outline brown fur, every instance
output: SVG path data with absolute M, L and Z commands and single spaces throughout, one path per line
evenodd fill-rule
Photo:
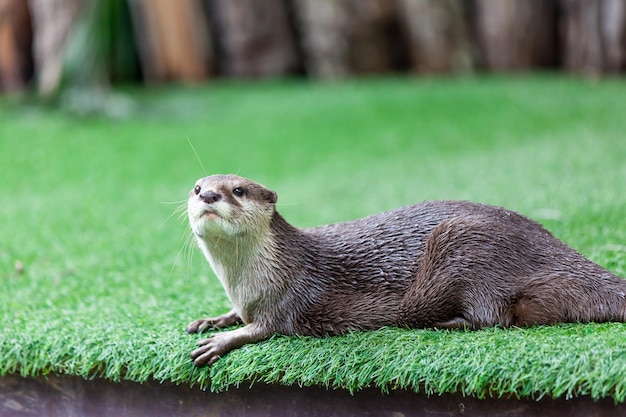
M 200 347 L 191 354 L 196 365 L 211 364 L 227 352 L 244 344 L 263 340 L 275 333 L 321 336 L 341 334 L 351 330 L 375 329 L 385 326 L 456 328 L 480 328 L 498 325 L 506 327 L 569 322 L 625 321 L 626 317 L 626 281 L 590 261 L 554 237 L 536 222 L 506 209 L 467 202 L 450 201 L 426 202 L 349 222 L 300 230 L 288 224 L 275 209 L 276 193 L 248 179 L 231 175 L 202 178 L 190 193 L 189 218 L 198 242 L 222 283 L 234 306 L 234 310 L 220 317 L 197 320 L 186 329 L 192 333 L 246 322 L 244 327 L 231 331 L 217 333 L 200 342 Z

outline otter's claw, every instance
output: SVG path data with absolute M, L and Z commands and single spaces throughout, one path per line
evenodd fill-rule
M 242 323 L 242 320 L 234 310 L 231 310 L 230 312 L 220 316 L 202 319 L 197 320 L 189 324 L 190 325 L 186 329 L 188 333 L 202 333 L 210 329 L 219 329 L 236 325 Z
M 217 361 L 220 357 L 220 353 L 221 353 L 216 345 L 215 340 L 210 340 L 213 338 L 208 338 L 198 342 L 199 348 L 191 352 L 191 357 L 193 360 L 195 365 L 199 367 L 205 365 L 210 366 Z
M 202 333 L 213 327 L 214 327 L 214 321 L 210 319 L 201 319 L 193 322 L 189 324 L 186 330 L 189 333 Z

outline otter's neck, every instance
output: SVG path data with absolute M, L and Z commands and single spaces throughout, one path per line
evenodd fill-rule
M 271 222 L 264 228 L 255 230 L 254 233 L 244 233 L 231 236 L 222 234 L 198 239 L 200 247 L 222 284 L 234 308 L 245 322 L 250 322 L 268 306 L 276 305 L 290 286 L 294 268 L 300 261 L 291 254 L 300 252 L 292 250 L 300 236 L 299 231 L 288 223 L 279 213 L 274 212 Z

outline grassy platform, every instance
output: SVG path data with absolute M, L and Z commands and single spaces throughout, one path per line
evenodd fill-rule
M 190 246 L 186 220 L 176 213 L 196 179 L 206 173 L 231 172 L 259 180 L 279 193 L 278 210 L 295 225 L 306 226 L 346 220 L 428 199 L 463 199 L 505 206 L 537 219 L 578 251 L 626 278 L 626 81 L 612 80 L 592 83 L 581 80 L 538 76 L 523 78 L 475 78 L 444 80 L 386 79 L 321 85 L 293 82 L 258 84 L 217 84 L 204 87 L 126 91 L 129 106 L 124 118 L 84 117 L 4 98 L 0 103 L 0 322 L 0 374 L 38 375 L 52 373 L 135 381 L 161 380 L 219 390 L 251 381 L 348 388 L 410 389 L 434 393 L 460 392 L 478 397 L 507 395 L 567 397 L 581 395 L 626 400 L 626 325 L 618 323 L 467 332 L 387 329 L 324 339 L 279 336 L 232 352 L 211 368 L 194 369 L 188 354 L 201 336 L 185 334 L 184 327 L 195 318 L 227 311 L 229 302 L 199 251 Z M 194 143 L 204 169 L 186 140 Z

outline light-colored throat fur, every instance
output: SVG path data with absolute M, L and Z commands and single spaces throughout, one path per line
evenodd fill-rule
M 246 324 L 252 322 L 268 307 L 276 303 L 281 295 L 283 284 L 271 269 L 279 255 L 269 225 L 264 225 L 262 229 L 257 229 L 253 232 L 245 232 L 233 235 L 219 233 L 203 237 L 197 237 L 198 243 L 203 252 L 223 286 L 235 310 Z

